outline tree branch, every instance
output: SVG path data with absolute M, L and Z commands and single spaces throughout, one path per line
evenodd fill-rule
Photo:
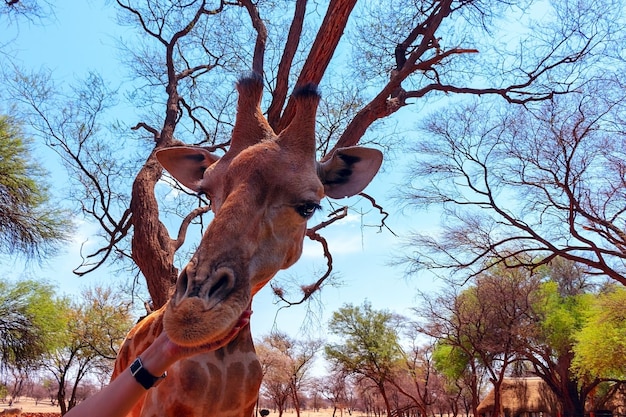
M 296 87 L 305 85 L 310 83 L 319 84 L 324 74 L 342 36 L 352 11 L 356 3 L 356 0 L 331 0 L 325 16 L 296 83 Z M 273 128 L 278 133 L 288 126 L 295 114 L 295 102 L 290 98 L 281 118 Z
M 306 236 L 315 241 L 319 242 L 322 247 L 324 255 L 327 261 L 327 270 L 317 281 L 311 284 L 300 286 L 303 293 L 302 299 L 295 301 L 290 301 L 285 298 L 284 291 L 280 288 L 271 283 L 272 289 L 277 298 L 285 303 L 287 307 L 301 304 L 308 300 L 313 294 L 321 288 L 323 284 L 330 275 L 333 268 L 333 259 L 327 243 L 326 239 L 317 232 L 322 229 L 347 216 L 349 207 L 345 206 L 330 213 L 331 219 L 323 222 L 311 228 L 307 229 Z
M 296 0 L 294 14 L 280 62 L 277 70 L 276 83 L 272 96 L 272 101 L 268 109 L 267 114 L 268 123 L 275 129 L 277 129 L 280 115 L 286 100 L 289 84 L 289 76 L 293 60 L 300 42 L 306 9 L 307 0 Z

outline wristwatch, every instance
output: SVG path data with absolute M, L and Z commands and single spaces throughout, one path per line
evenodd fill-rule
M 156 385 L 167 376 L 167 371 L 162 375 L 157 377 L 153 375 L 143 367 L 143 363 L 138 356 L 130 366 L 130 372 L 139 383 L 147 390 Z

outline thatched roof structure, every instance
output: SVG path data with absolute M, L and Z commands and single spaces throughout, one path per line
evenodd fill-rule
M 617 383 L 612 387 L 610 396 L 602 408 L 606 409 L 611 411 L 613 415 L 626 415 L 626 384 L 622 383 Z
M 502 383 L 500 391 L 501 393 L 501 409 L 499 415 L 507 417 L 518 417 L 528 415 L 528 413 L 535 413 L 542 412 L 546 416 L 556 416 L 560 407 L 557 398 L 553 392 L 541 378 L 535 377 L 529 378 L 506 378 Z M 492 390 L 478 406 L 477 411 L 480 416 L 491 416 L 494 408 L 494 391 Z

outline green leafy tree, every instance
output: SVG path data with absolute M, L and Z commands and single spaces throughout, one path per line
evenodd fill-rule
M 512 365 L 518 360 L 520 352 L 524 352 L 528 338 L 534 332 L 534 325 L 531 319 L 533 294 L 537 287 L 538 278 L 521 269 L 517 270 L 497 267 L 472 279 L 472 285 L 464 289 L 451 287 L 434 296 L 427 294 L 423 297 L 424 301 L 423 306 L 415 311 L 426 320 L 419 328 L 421 332 L 437 340 L 436 357 L 436 366 L 450 380 L 463 379 L 464 383 L 463 388 L 468 390 L 471 396 L 472 410 L 475 415 L 484 383 L 488 381 L 493 384 L 495 405 L 494 412 L 499 412 L 499 388 L 503 380 L 511 371 Z
M 436 344 L 433 350 L 433 364 L 434 368 L 443 379 L 442 388 L 449 399 L 452 407 L 462 407 L 468 415 L 472 408 L 473 392 L 472 387 L 476 379 L 480 379 L 480 375 L 478 378 L 471 372 L 470 360 L 464 351 L 448 344 L 444 340 L 439 340 Z
M 56 297 L 54 286 L 34 280 L 12 281 L 0 279 L 0 360 L 1 366 L 0 370 L 11 376 L 11 381 L 8 387 L 11 398 L 19 396 L 29 378 L 29 373 L 40 366 L 46 352 L 54 347 L 58 336 L 65 324 L 59 312 L 60 301 Z
M 589 283 L 589 278 L 584 279 L 586 269 L 569 261 L 556 258 L 545 271 L 548 279 L 538 289 L 533 310 L 536 323 L 536 331 L 532 337 L 524 355 L 527 364 L 530 364 L 533 374 L 541 377 L 554 392 L 561 403 L 563 416 L 574 416 L 583 414 L 587 395 L 597 386 L 597 381 L 587 382 L 578 378 L 572 371 L 572 362 L 574 358 L 573 348 L 576 336 L 583 327 L 594 298 L 594 289 Z
M 60 301 L 56 298 L 54 287 L 48 284 L 32 280 L 26 280 L 14 282 L 0 278 L 0 352 L 3 365 L 21 369 L 34 367 L 41 360 L 41 355 L 54 345 L 56 336 L 64 326 L 64 322 L 60 317 L 58 310 Z
M 20 124 L 16 119 L 0 115 L 0 253 L 13 253 L 18 252 L 31 256 L 43 256 L 53 253 L 59 244 L 69 239 L 71 225 L 67 211 L 60 209 L 52 204 L 46 180 L 46 172 L 32 156 L 31 141 L 25 137 Z
M 607 379 L 605 380 L 626 381 L 626 289 L 620 286 L 613 285 L 593 299 L 583 326 L 574 336 L 572 368 L 580 380 L 584 380 Z
M 342 369 L 351 374 L 359 375 L 371 381 L 379 391 L 385 403 L 387 415 L 391 415 L 392 409 L 386 387 L 386 382 L 393 378 L 394 373 L 402 362 L 403 356 L 399 341 L 400 317 L 387 311 L 377 311 L 372 308 L 370 303 L 365 302 L 360 306 L 355 306 L 348 304 L 334 312 L 329 322 L 329 331 L 340 338 L 341 343 L 327 345 L 324 350 L 328 360 L 336 364 L 338 369 Z
M 64 310 L 67 325 L 60 337 L 57 347 L 49 352 L 45 361 L 45 368 L 52 373 L 58 384 L 57 398 L 62 415 L 75 406 L 79 398 L 81 383 L 89 373 L 96 375 L 104 373 L 109 373 L 117 353 L 116 347 L 120 346 L 133 322 L 130 308 L 131 304 L 124 296 L 110 289 L 98 287 L 94 289 L 85 290 L 79 303 L 67 303 Z

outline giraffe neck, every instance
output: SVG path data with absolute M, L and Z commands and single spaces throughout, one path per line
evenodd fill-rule
M 218 350 L 195 356 L 179 361 L 168 370 L 168 377 L 156 387 L 149 390 L 143 400 L 138 404 L 130 415 L 146 417 L 159 416 L 181 416 L 198 417 L 210 415 L 216 417 L 251 417 L 256 403 L 262 377 L 262 371 L 255 352 L 249 325 L 242 329 L 238 336 L 228 345 Z M 129 335 L 118 355 L 113 378 L 126 370 L 129 365 L 162 331 L 162 309 L 145 318 Z

